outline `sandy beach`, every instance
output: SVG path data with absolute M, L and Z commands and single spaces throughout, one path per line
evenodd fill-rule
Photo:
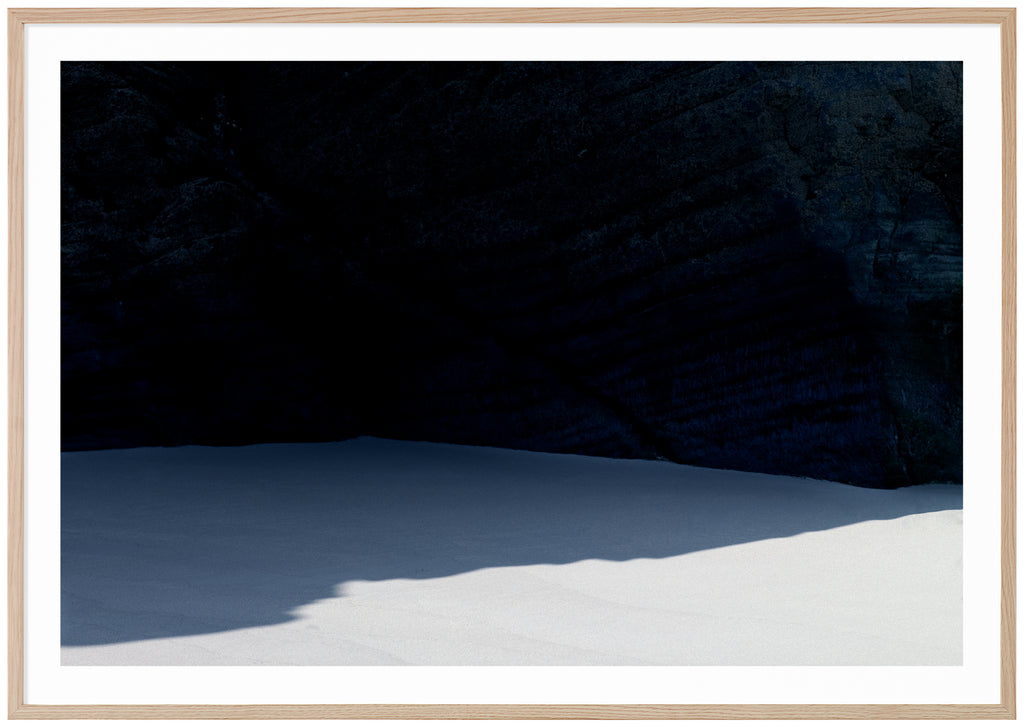
M 962 663 L 962 499 L 960 486 L 932 485 L 882 491 L 808 479 L 688 467 L 677 464 L 363 438 L 334 443 L 124 449 L 62 454 L 62 664 L 75 665 L 952 665 Z

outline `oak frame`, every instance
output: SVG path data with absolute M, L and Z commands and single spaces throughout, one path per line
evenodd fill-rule
M 8 180 L 9 228 L 8 313 L 8 717 L 14 719 L 1016 719 L 1016 711 L 1016 233 L 1016 8 L 476 8 L 29 8 L 8 10 Z M 363 23 L 381 23 L 625 23 L 899 23 L 992 24 L 1000 27 L 1002 126 L 1002 375 L 1000 541 L 1001 545 L 1000 702 L 993 704 L 761 704 L 483 705 L 461 704 L 185 705 L 46 705 L 25 703 L 24 658 L 24 163 L 25 25 L 32 24 L 76 23 Z

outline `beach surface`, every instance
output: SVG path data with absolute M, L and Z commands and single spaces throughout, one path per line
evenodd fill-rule
M 667 463 L 363 438 L 334 443 L 122 449 L 62 453 L 62 665 L 956 665 L 962 663 L 962 488 L 951 484 L 878 491 L 817 480 L 683 466 Z

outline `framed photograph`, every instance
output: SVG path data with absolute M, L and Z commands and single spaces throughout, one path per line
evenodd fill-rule
M 1015 9 L 485 8 L 9 9 L 9 716 L 13 718 L 622 718 L 1015 718 Z

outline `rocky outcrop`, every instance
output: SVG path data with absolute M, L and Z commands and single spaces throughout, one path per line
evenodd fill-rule
M 602 63 L 64 64 L 62 69 L 63 443 L 66 449 L 157 444 L 332 440 L 360 434 L 673 461 L 886 486 L 961 479 L 962 389 L 962 72 L 958 63 Z

